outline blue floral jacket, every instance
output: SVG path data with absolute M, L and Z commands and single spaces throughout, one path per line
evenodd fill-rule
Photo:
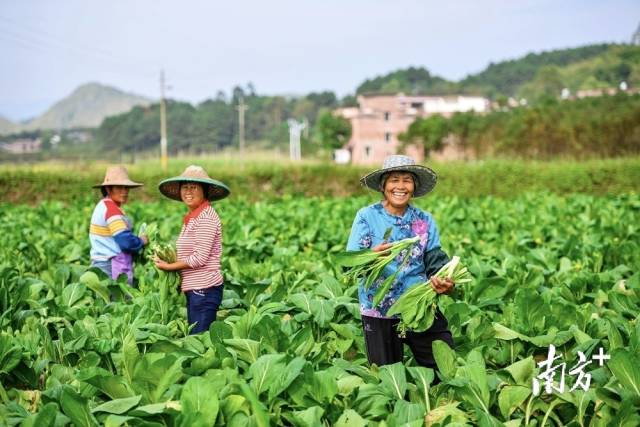
M 354 220 L 347 246 L 348 252 L 373 247 L 382 243 L 386 229 L 391 228 L 392 232 L 386 242 L 392 242 L 420 235 L 420 241 L 413 246 L 407 263 L 401 264 L 406 253 L 402 253 L 386 267 L 382 274 L 370 288 L 366 291 L 361 283 L 358 290 L 361 315 L 386 318 L 386 313 L 393 303 L 411 286 L 427 280 L 424 261 L 424 253 L 440 247 L 440 239 L 436 224 L 431 214 L 413 206 L 409 205 L 402 217 L 393 215 L 386 211 L 380 202 L 374 204 L 359 210 Z M 372 301 L 378 287 L 386 278 L 400 268 L 395 281 L 387 294 L 378 306 L 374 308 Z

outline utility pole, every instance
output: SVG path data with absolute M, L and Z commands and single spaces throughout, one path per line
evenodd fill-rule
M 301 133 L 305 127 L 304 122 L 298 122 L 294 119 L 288 119 L 289 132 L 290 138 L 290 160 L 295 161 L 301 161 L 301 156 L 300 139 Z
M 164 70 L 161 70 L 160 77 L 160 86 L 161 96 L 160 100 L 161 138 L 160 145 L 161 143 L 161 164 L 162 170 L 166 172 L 167 168 L 168 161 L 167 154 L 167 130 L 166 115 L 165 92 L 165 83 Z
M 239 118 L 239 149 L 241 160 L 244 158 L 245 140 L 245 128 L 244 124 L 245 120 L 245 111 L 249 108 L 244 102 L 243 96 L 240 96 L 239 103 L 236 108 L 238 110 Z

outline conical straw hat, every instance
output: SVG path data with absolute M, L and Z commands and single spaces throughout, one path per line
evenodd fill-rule
M 180 194 L 180 184 L 186 182 L 194 182 L 203 184 L 204 193 L 207 200 L 212 201 L 223 199 L 230 194 L 230 190 L 226 185 L 219 181 L 212 179 L 203 168 L 199 166 L 191 165 L 179 176 L 166 179 L 159 184 L 159 189 L 161 193 L 167 197 L 178 201 L 182 201 Z
M 128 173 L 126 168 L 122 166 L 111 166 L 107 168 L 104 180 L 101 184 L 94 185 L 93 188 L 97 188 L 107 186 L 115 186 L 138 187 L 143 186 L 143 184 L 135 182 L 129 179 Z
M 420 197 L 430 192 L 435 187 L 437 180 L 437 174 L 431 169 L 422 165 L 416 164 L 415 160 L 408 156 L 402 155 L 391 155 L 384 159 L 382 168 L 372 172 L 360 179 L 362 185 L 370 189 L 378 192 L 382 191 L 381 185 L 382 185 L 381 179 L 386 173 L 395 172 L 409 172 L 415 175 L 417 180 L 413 197 Z

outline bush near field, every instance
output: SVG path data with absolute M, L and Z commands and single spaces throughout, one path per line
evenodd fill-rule
M 497 160 L 467 163 L 428 164 L 440 175 L 434 194 L 441 195 L 473 196 L 490 195 L 505 197 L 532 191 L 549 191 L 555 193 L 615 194 L 637 192 L 640 186 L 640 158 L 627 158 L 578 162 L 564 161 L 536 162 Z M 156 186 L 162 179 L 180 174 L 188 164 L 201 164 L 212 177 L 224 182 L 231 188 L 232 196 L 254 200 L 278 198 L 286 194 L 303 196 L 349 196 L 367 194 L 359 183 L 359 178 L 377 167 L 356 167 L 317 163 L 292 164 L 288 163 L 240 163 L 236 160 L 230 162 L 208 159 L 179 160 L 171 161 L 168 173 L 163 173 L 158 163 L 149 161 L 127 166 L 132 179 L 146 184 L 143 188 L 134 192 L 133 197 L 140 200 L 156 200 L 161 197 Z M 73 165 L 46 163 L 27 166 L 9 166 L 0 169 L 0 202 L 19 203 L 36 203 L 43 200 L 71 201 L 99 195 L 91 186 L 102 181 L 107 164 Z

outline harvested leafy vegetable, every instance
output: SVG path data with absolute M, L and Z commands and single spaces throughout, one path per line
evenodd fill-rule
M 335 259 L 338 265 L 350 268 L 344 275 L 350 280 L 364 280 L 363 284 L 366 290 L 380 277 L 385 267 L 405 251 L 402 259 L 401 264 L 407 261 L 410 253 L 409 249 L 421 239 L 418 235 L 414 237 L 393 242 L 391 247 L 384 251 L 373 251 L 370 249 L 366 249 L 358 251 L 345 251 L 336 255 Z M 393 283 L 397 275 L 398 269 L 396 272 L 386 277 L 377 290 L 374 296 L 373 305 L 376 306 L 383 298 Z
M 422 332 L 428 329 L 432 326 L 434 320 L 437 307 L 437 301 L 439 296 L 432 287 L 430 280 L 413 286 L 400 297 L 391 307 L 387 313 L 388 316 L 399 314 L 401 320 L 398 328 L 402 334 L 409 330 L 417 332 Z M 458 285 L 470 282 L 472 278 L 466 267 L 461 264 L 459 256 L 454 256 L 451 260 L 440 269 L 433 277 L 444 279 L 448 278 Z
M 150 259 L 157 258 L 168 263 L 174 263 L 177 259 L 177 254 L 175 244 L 171 243 L 158 241 L 158 229 L 156 224 L 152 223 L 148 225 L 143 223 L 140 227 L 140 234 L 146 233 L 149 240 L 148 256 Z M 169 293 L 178 288 L 181 280 L 179 272 L 173 271 L 166 271 L 157 269 L 159 277 L 157 284 L 159 292 L 160 303 L 163 321 L 167 321 L 169 298 Z

